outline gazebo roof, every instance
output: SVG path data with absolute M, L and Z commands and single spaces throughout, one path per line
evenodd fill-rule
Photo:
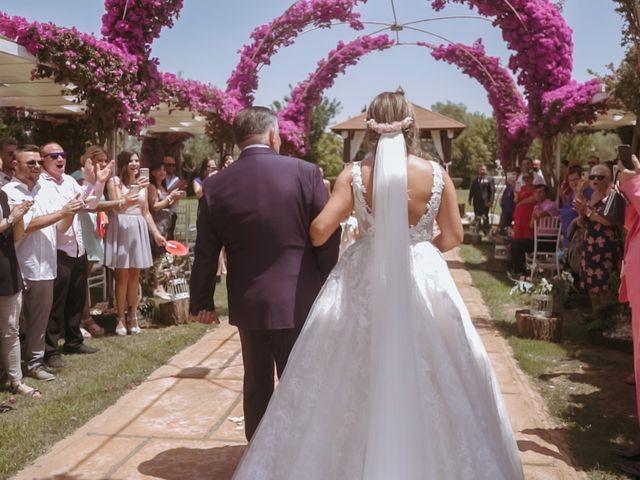
M 577 125 L 576 128 L 580 130 L 590 130 L 594 131 L 603 130 L 612 130 L 623 127 L 630 126 L 635 126 L 636 122 L 636 115 L 630 112 L 618 109 L 611 109 L 606 112 L 597 116 L 596 121 L 590 124 L 582 123 Z
M 419 130 L 450 130 L 454 131 L 456 135 L 466 128 L 466 125 L 446 116 L 411 103 L 414 109 L 416 125 Z M 366 112 L 362 114 L 352 117 L 345 121 L 331 127 L 332 132 L 339 134 L 344 131 L 362 131 L 366 130 L 365 119 L 366 121 Z

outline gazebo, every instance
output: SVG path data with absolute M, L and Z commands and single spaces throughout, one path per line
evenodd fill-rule
M 453 119 L 412 103 L 415 114 L 415 120 L 420 139 L 431 139 L 440 158 L 445 164 L 451 162 L 451 142 L 465 129 L 466 125 Z M 343 160 L 346 164 L 354 159 L 361 147 L 366 129 L 366 113 L 362 113 L 332 127 L 333 132 L 342 136 L 344 140 Z

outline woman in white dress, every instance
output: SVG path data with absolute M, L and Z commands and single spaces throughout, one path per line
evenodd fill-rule
M 488 357 L 449 272 L 441 253 L 457 246 L 463 238 L 454 185 L 437 163 L 417 158 L 412 108 L 401 93 L 384 93 L 375 98 L 368 110 L 368 143 L 374 154 L 344 170 L 338 179 L 329 203 L 311 225 L 313 245 L 322 245 L 343 219 L 355 208 L 361 237 L 344 253 L 319 294 L 290 357 L 285 372 L 234 478 L 240 480 L 522 480 L 523 476 L 517 446 Z M 438 221 L 439 233 L 433 238 L 434 222 Z
M 137 307 L 140 299 L 139 286 L 140 270 L 149 268 L 153 265 L 149 235 L 150 231 L 156 245 L 164 246 L 166 241 L 158 229 L 150 213 L 147 198 L 147 188 L 150 180 L 146 177 L 139 177 L 140 163 L 137 153 L 130 151 L 122 151 L 117 158 L 118 176 L 111 177 L 107 185 L 109 198 L 121 202 L 121 208 L 111 214 L 107 230 L 104 265 L 115 270 L 115 291 L 117 316 L 116 335 L 125 336 L 128 332 L 135 335 L 141 332 L 137 318 Z M 138 202 L 127 207 L 126 197 L 138 193 Z

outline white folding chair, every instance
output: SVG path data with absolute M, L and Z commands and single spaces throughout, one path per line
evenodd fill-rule
M 559 216 L 545 216 L 537 220 L 534 224 L 534 249 L 532 253 L 526 254 L 526 260 L 527 266 L 531 271 L 532 278 L 536 275 L 537 271 L 541 269 L 545 272 L 553 272 L 555 269 L 556 275 L 560 275 L 560 264 L 559 255 L 561 238 L 560 231 L 560 220 Z
M 102 291 L 102 295 L 100 300 L 103 301 L 107 298 L 107 280 L 106 269 L 102 265 L 94 264 L 94 265 L 89 275 L 88 280 L 89 289 L 99 288 L 101 287 Z

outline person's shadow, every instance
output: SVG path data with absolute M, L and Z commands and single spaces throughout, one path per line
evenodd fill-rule
M 137 470 L 142 474 L 168 480 L 183 480 L 187 478 L 209 478 L 217 480 L 230 480 L 246 448 L 245 444 L 205 449 L 185 448 L 178 448 L 167 450 L 158 454 L 153 458 L 140 464 Z

